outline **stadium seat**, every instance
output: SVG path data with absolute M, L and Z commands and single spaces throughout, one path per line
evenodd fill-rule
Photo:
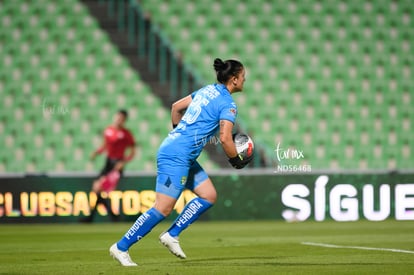
M 234 96 L 239 108 L 239 117 L 246 130 L 254 132 L 254 139 L 267 145 L 270 155 L 275 143 L 283 138 L 283 142 L 312 147 L 315 157 L 311 159 L 313 168 L 369 169 L 411 168 L 414 163 L 401 152 L 401 146 L 407 149 L 412 129 L 411 92 L 413 87 L 411 73 L 413 54 L 409 44 L 413 37 L 411 16 L 413 9 L 410 1 L 337 1 L 323 2 L 312 0 L 290 2 L 282 0 L 271 2 L 264 0 L 245 2 L 213 0 L 208 2 L 186 3 L 182 1 L 139 1 L 142 8 L 160 28 L 176 49 L 182 53 L 184 62 L 191 65 L 207 83 L 215 80 L 211 65 L 214 57 L 241 59 L 247 68 L 247 78 L 244 95 Z M 129 104 L 136 115 L 135 128 L 162 135 L 162 127 L 169 124 L 167 115 L 157 111 L 159 123 L 149 125 L 145 120 L 150 118 L 146 110 L 155 109 L 162 110 L 161 104 L 157 103 L 125 100 L 136 94 L 141 98 L 151 97 L 151 91 L 137 78 L 128 79 L 128 65 L 122 60 L 114 61 L 120 56 L 79 1 L 50 2 L 42 1 L 15 3 L 10 1 L 1 4 L 0 15 L 2 29 L 0 41 L 15 41 L 17 47 L 1 44 L 0 59 L 10 69 L 0 72 L 0 87 L 6 95 L 2 104 L 8 108 L 25 107 L 20 111 L 11 111 L 11 117 L 1 114 L 5 120 L 18 118 L 23 114 L 35 119 L 40 117 L 26 109 L 27 104 L 16 101 L 12 95 L 23 86 L 12 85 L 9 80 L 33 83 L 32 90 L 43 98 L 55 95 L 59 97 L 61 91 L 77 90 L 89 101 L 87 94 L 94 94 L 91 104 L 95 101 L 101 121 L 110 119 L 111 101 Z M 87 104 L 82 104 L 74 100 L 74 104 L 89 121 L 95 112 L 86 109 Z M 68 64 L 54 67 L 53 58 L 65 56 Z M 81 117 L 72 106 L 70 118 L 79 124 Z M 90 132 L 99 130 L 98 123 L 89 122 Z M 69 38 L 74 46 L 65 46 L 62 42 Z M 31 20 L 33 28 L 23 28 Z M 40 64 L 28 68 L 28 62 Z M 111 81 L 105 81 L 103 76 L 110 77 Z M 140 85 L 139 89 L 127 88 Z M 25 17 L 14 17 L 23 13 Z
M 231 12 L 234 8 L 233 2 L 209 2 L 209 7 L 199 4 L 191 14 L 191 18 L 202 16 L 206 24 L 199 28 L 186 24 L 190 37 L 204 38 L 199 33 L 208 32 L 215 15 L 203 12 L 207 8 L 227 11 L 225 21 L 230 23 L 228 28 L 215 28 L 214 37 L 222 39 L 233 32 L 233 39 L 229 40 L 219 53 L 240 57 L 249 69 L 245 88 L 246 99 L 237 100 L 240 106 L 239 116 L 254 133 L 256 139 L 264 139 L 271 152 L 275 136 L 280 135 L 274 130 L 276 125 L 284 129 L 283 138 L 295 143 L 312 140 L 309 146 L 318 147 L 320 152 L 328 150 L 332 139 L 337 141 L 335 154 L 329 160 L 329 154 L 315 162 L 316 168 L 386 168 L 391 166 L 384 157 L 372 157 L 374 152 L 385 156 L 379 146 L 384 146 L 393 121 L 410 109 L 407 105 L 395 104 L 402 99 L 397 89 L 411 90 L 407 64 L 412 64 L 412 53 L 407 52 L 408 42 L 414 33 L 408 24 L 411 7 L 406 1 L 399 2 L 397 8 L 392 11 L 386 8 L 390 1 L 366 2 L 350 2 L 332 1 L 328 3 L 310 0 L 287 4 L 283 1 L 272 2 L 260 1 L 238 4 L 237 13 Z M 205 38 L 196 51 L 187 50 L 177 37 L 174 29 L 163 28 L 178 49 L 183 49 L 184 59 L 193 64 L 206 79 L 211 79 L 211 69 L 202 60 L 209 60 L 215 52 L 209 38 Z M 151 12 L 155 22 L 173 17 L 179 26 L 190 19 L 190 14 L 173 8 L 175 3 L 169 3 L 170 10 L 174 10 L 174 14 L 160 12 L 156 3 L 142 2 L 143 9 Z M 259 109 L 256 98 L 269 98 L 268 94 L 274 96 L 271 107 L 265 102 Z M 398 140 L 407 140 L 407 131 L 400 128 L 394 130 Z M 313 126 L 310 131 L 301 131 L 303 119 Z M 384 95 L 381 103 L 375 103 L 376 92 Z M 339 156 L 347 152 L 355 157 L 343 159 Z M 242 37 L 237 35 L 237 26 L 243 27 Z M 365 151 L 359 156 L 365 158 L 361 161 L 357 161 L 359 149 Z M 409 119 L 405 118 L 405 129 L 409 128 Z M 268 77 L 272 69 L 275 73 L 273 77 Z M 397 165 L 409 166 L 396 160 Z M 260 55 L 265 56 L 265 60 L 260 60 Z M 257 119 L 265 122 L 257 124 Z M 392 144 L 393 149 L 400 145 Z
M 142 160 L 134 160 L 126 169 L 135 171 L 144 170 L 155 171 L 155 158 L 157 149 L 162 138 L 167 134 L 170 124 L 168 113 L 157 98 L 118 52 L 80 1 L 76 0 L 58 1 L 7 1 L 0 4 L 0 24 L 2 28 L 0 35 L 0 61 L 8 69 L 0 71 L 0 93 L 2 100 L 0 111 L 0 131 L 5 138 L 2 144 L 10 158 L 0 160 L 2 169 L 8 172 L 82 171 L 99 169 L 102 164 L 88 161 L 89 154 L 101 143 L 103 129 L 112 122 L 112 116 L 118 108 L 127 108 L 131 115 L 127 125 L 139 141 Z M 147 126 L 143 132 L 136 126 L 146 122 Z M 157 123 L 152 123 L 154 113 Z M 5 43 L 1 41 L 11 41 L 14 43 Z M 204 162 L 210 163 L 205 157 Z

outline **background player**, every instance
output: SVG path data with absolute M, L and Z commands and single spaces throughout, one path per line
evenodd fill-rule
M 91 154 L 91 159 L 94 160 L 96 156 L 105 152 L 106 152 L 106 159 L 105 164 L 96 180 L 93 182 L 92 191 L 96 193 L 97 199 L 95 206 L 91 210 L 91 214 L 83 219 L 82 222 L 92 222 L 98 204 L 102 204 L 105 206 L 113 221 L 115 221 L 119 218 L 112 211 L 107 199 L 102 198 L 101 194 L 102 190 L 107 192 L 112 190 L 117 186 L 108 186 L 106 183 L 108 182 L 106 176 L 114 170 L 119 171 L 119 176 L 122 176 L 124 167 L 126 163 L 132 160 L 135 155 L 135 141 L 133 136 L 129 130 L 124 126 L 128 116 L 127 110 L 120 110 L 114 115 L 113 124 L 106 128 L 103 135 L 103 144 L 95 151 Z M 128 155 L 124 154 L 129 150 Z
M 192 190 L 198 197 L 189 202 L 168 230 L 160 236 L 160 240 L 176 257 L 187 258 L 179 245 L 178 238 L 179 234 L 215 203 L 217 194 L 214 185 L 206 173 L 196 160 L 209 139 L 219 130 L 221 144 L 232 166 L 238 169 L 242 168 L 251 160 L 243 160 L 238 154 L 232 138 L 232 132 L 237 114 L 237 108 L 231 94 L 242 91 L 245 80 L 245 71 L 243 66 L 239 61 L 233 60 L 223 61 L 217 58 L 214 63 L 218 83 L 206 86 L 179 100 L 173 104 L 171 114 L 173 129 L 160 146 L 157 157 L 156 201 L 153 207 L 141 215 L 127 232 L 121 240 L 111 246 L 109 253 L 124 266 L 133 266 L 137 265 L 130 258 L 128 249 L 152 230 L 152 228 L 170 214 L 184 188 Z

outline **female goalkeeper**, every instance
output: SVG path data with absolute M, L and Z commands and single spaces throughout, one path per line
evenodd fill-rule
M 130 247 L 145 236 L 155 226 L 171 213 L 180 195 L 185 188 L 190 189 L 198 196 L 188 203 L 169 229 L 160 236 L 160 242 L 164 245 L 175 255 L 180 258 L 187 258 L 179 244 L 178 237 L 180 233 L 196 220 L 215 203 L 217 195 L 214 185 L 206 173 L 196 160 L 209 139 L 219 130 L 219 137 L 224 151 L 233 167 L 237 169 L 243 168 L 250 160 L 243 159 L 238 154 L 232 138 L 232 132 L 237 114 L 237 107 L 232 97 L 233 93 L 242 91 L 245 80 L 245 71 L 243 66 L 239 61 L 233 60 L 223 61 L 216 57 L 214 64 L 218 83 L 206 86 L 179 100 L 172 105 L 171 116 L 173 129 L 161 144 L 157 157 L 156 199 L 153 207 L 138 217 L 136 221 L 120 240 L 111 246 L 110 255 L 116 259 L 124 266 L 135 266 L 128 253 Z

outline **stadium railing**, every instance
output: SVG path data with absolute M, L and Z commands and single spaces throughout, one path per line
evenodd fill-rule
M 148 69 L 153 73 L 158 74 L 158 80 L 163 84 L 169 81 L 170 85 L 169 97 L 172 102 L 203 86 L 206 82 L 195 69 L 181 60 L 182 53 L 176 50 L 173 45 L 163 33 L 157 24 L 151 21 L 150 15 L 146 14 L 141 8 L 137 0 L 121 0 L 117 1 L 111 0 L 100 0 L 101 5 L 107 3 L 108 9 L 108 15 L 113 18 L 117 18 L 118 30 L 127 32 L 130 45 L 137 44 L 137 57 L 141 58 L 146 57 L 148 61 Z M 256 150 L 256 156 L 252 164 L 255 167 L 263 167 L 273 165 L 274 155 L 271 155 L 272 151 L 263 144 L 259 142 L 255 142 Z M 239 120 L 238 124 L 235 129 L 240 132 L 246 132 L 243 122 Z M 215 146 L 217 152 L 221 150 L 220 146 Z

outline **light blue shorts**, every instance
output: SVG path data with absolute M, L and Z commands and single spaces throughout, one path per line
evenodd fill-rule
M 158 192 L 167 195 L 176 199 L 178 199 L 184 189 L 186 188 L 192 191 L 203 182 L 208 179 L 208 175 L 199 164 L 197 161 L 189 168 L 187 167 L 177 167 L 171 170 L 171 174 L 162 173 L 158 173 L 156 181 L 156 192 Z

